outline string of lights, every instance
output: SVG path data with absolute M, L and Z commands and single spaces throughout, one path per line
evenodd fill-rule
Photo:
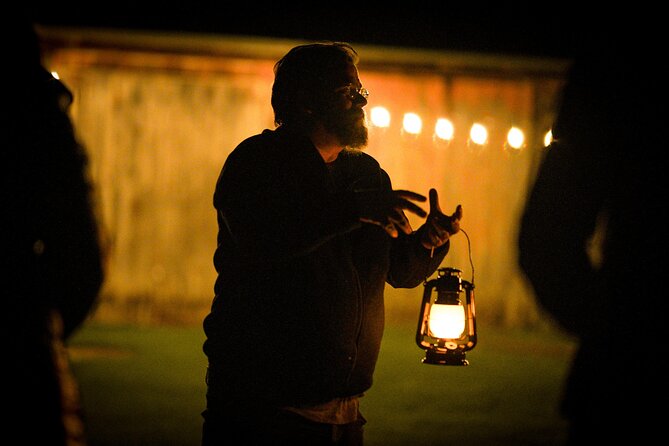
M 444 144 L 449 144 L 456 138 L 456 126 L 451 120 L 445 117 L 439 117 L 434 120 L 432 137 L 435 141 Z M 419 114 L 412 112 L 405 112 L 402 117 L 400 133 L 409 137 L 417 137 L 423 133 L 424 122 Z M 472 122 L 466 135 L 467 145 L 484 146 L 490 142 L 490 131 L 484 123 L 478 122 Z M 511 151 L 519 151 L 527 146 L 527 138 L 526 133 L 520 126 L 510 126 L 507 130 L 504 145 L 505 149 Z M 392 120 L 390 111 L 382 106 L 374 106 L 370 111 L 368 119 L 371 128 L 384 130 L 390 128 Z M 552 141 L 552 132 L 549 128 L 543 135 L 542 141 L 543 147 L 548 147 Z

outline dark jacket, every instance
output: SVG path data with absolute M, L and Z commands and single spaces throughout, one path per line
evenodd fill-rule
M 539 303 L 564 329 L 578 338 L 579 346 L 565 388 L 563 411 L 569 419 L 582 421 L 605 443 L 602 425 L 613 438 L 621 438 L 621 429 L 628 429 L 636 438 L 650 426 L 662 426 L 651 419 L 654 414 L 645 408 L 648 395 L 659 394 L 659 386 L 667 380 L 653 358 L 664 350 L 665 321 L 660 309 L 665 299 L 666 168 L 656 148 L 655 133 L 663 125 L 651 106 L 664 81 L 644 53 L 627 55 L 624 65 L 619 63 L 618 46 L 607 40 L 606 46 L 596 46 L 596 53 L 586 54 L 575 63 L 564 91 L 559 114 L 554 126 L 555 143 L 550 146 L 530 193 L 521 221 L 519 243 L 520 263 L 533 286 Z M 600 52 L 607 47 L 612 53 Z
M 104 279 L 103 259 L 85 149 L 78 141 L 69 114 L 72 95 L 66 86 L 52 76 L 41 64 L 38 38 L 30 22 L 9 19 L 9 56 L 13 62 L 12 68 L 2 74 L 6 107 L 2 115 L 2 170 L 0 191 L 2 266 L 0 274 L 0 289 L 3 305 L 2 326 L 7 334 L 8 348 L 3 349 L 3 371 L 9 383 L 3 390 L 3 401 L 9 409 L 4 417 L 4 425 L 20 435 L 24 444 L 66 445 L 80 439 L 82 432 L 77 384 L 70 369 L 65 343 L 93 311 Z
M 330 169 L 310 141 L 281 128 L 275 131 L 267 130 L 242 142 L 229 156 L 221 172 L 214 196 L 214 205 L 218 213 L 219 233 L 214 262 L 218 275 L 211 312 L 203 322 L 206 335 L 204 350 L 209 360 L 209 397 L 251 401 L 273 406 L 306 404 L 324 402 L 336 397 L 360 394 L 370 388 L 384 328 L 384 287 L 386 282 L 395 287 L 415 287 L 435 271 L 448 250 L 448 244 L 435 251 L 434 259 L 418 240 L 418 232 L 393 239 L 380 227 L 359 222 L 353 193 L 356 189 L 391 188 L 390 179 L 373 158 L 361 152 L 342 152 Z

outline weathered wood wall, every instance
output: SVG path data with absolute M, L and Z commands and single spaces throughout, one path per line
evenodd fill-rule
M 226 40 L 226 51 L 214 50 L 205 45 L 195 50 L 164 42 L 163 47 L 137 44 L 110 45 L 106 39 L 93 44 L 66 40 L 67 34 L 44 33 L 49 65 L 76 94 L 72 114 L 80 136 L 90 153 L 92 174 L 99 200 L 100 214 L 110 245 L 107 279 L 95 318 L 108 321 L 200 323 L 210 304 L 215 274 L 212 263 L 217 228 L 212 200 L 215 181 L 226 156 L 243 138 L 273 126 L 270 102 L 273 62 L 291 46 L 288 42 L 263 41 L 255 46 Z M 530 181 L 543 152 L 542 139 L 551 122 L 561 82 L 561 69 L 540 73 L 512 68 L 506 58 L 496 64 L 462 63 L 457 67 L 408 62 L 391 49 L 361 48 L 361 80 L 371 93 L 367 110 L 381 104 L 392 112 L 391 126 L 386 129 L 371 128 L 368 152 L 377 158 L 390 174 L 396 188 L 412 189 L 426 194 L 430 186 L 438 189 L 443 210 L 450 214 L 458 203 L 464 206 L 463 226 L 471 241 L 479 319 L 511 325 L 538 325 L 544 321 L 516 264 L 515 238 L 519 214 Z M 416 318 L 422 289 L 388 291 L 387 308 L 391 317 Z M 461 268 L 465 279 L 472 280 L 467 239 L 463 234 L 453 237 L 451 253 L 442 265 Z M 467 143 L 467 130 L 474 120 L 488 124 L 491 142 L 481 151 L 472 151 Z M 431 134 L 435 119 L 441 116 L 449 116 L 456 125 L 456 138 L 448 145 L 434 142 Z M 506 132 L 512 124 L 524 128 L 529 140 L 527 146 L 515 155 L 503 149 Z M 400 130 L 402 113 L 412 111 L 423 117 L 424 133 L 410 138 Z M 415 228 L 421 223 L 412 219 Z

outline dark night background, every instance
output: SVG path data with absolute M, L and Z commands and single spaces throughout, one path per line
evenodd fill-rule
M 515 7 L 497 11 L 480 8 L 471 8 L 464 12 L 450 12 L 451 6 L 445 2 L 438 2 L 438 6 L 421 7 L 420 1 L 407 4 L 405 8 L 359 8 L 351 4 L 329 4 L 320 11 L 311 11 L 295 8 L 268 8 L 259 4 L 254 8 L 239 9 L 230 2 L 213 4 L 193 3 L 186 5 L 165 4 L 152 7 L 140 2 L 124 8 L 120 3 L 69 7 L 67 2 L 59 2 L 58 6 L 34 7 L 29 12 L 35 23 L 52 26 L 79 26 L 101 28 L 116 28 L 174 32 L 270 37 L 306 40 L 339 40 L 362 44 L 524 56 L 559 57 L 571 57 L 586 35 L 597 32 L 585 28 L 586 19 L 579 15 L 577 20 L 569 18 L 564 10 L 556 12 L 546 8 L 536 11 Z

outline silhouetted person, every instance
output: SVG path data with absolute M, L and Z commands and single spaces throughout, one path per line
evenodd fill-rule
M 203 445 L 238 444 L 299 445 L 362 445 L 364 419 L 359 412 L 359 398 L 371 387 L 384 325 L 384 283 L 397 287 L 416 287 L 438 267 L 449 249 L 449 236 L 458 232 L 462 209 L 447 217 L 440 211 L 436 190 L 430 190 L 430 212 L 425 223 L 414 233 L 403 211 L 407 210 L 425 218 L 426 212 L 416 204 L 427 198 L 411 191 L 392 190 L 390 178 L 374 159 L 360 150 L 366 146 L 368 136 L 363 108 L 369 94 L 358 77 L 357 53 L 346 43 L 318 43 L 294 47 L 276 65 L 271 100 L 278 128 L 247 138 L 227 158 L 217 183 L 213 202 L 217 211 L 219 230 L 214 262 L 218 275 L 212 307 L 203 324 L 207 338 L 203 348 L 209 360 L 207 401 L 203 430 Z
M 664 336 L 666 289 L 665 259 L 667 203 L 663 177 L 668 176 L 666 158 L 666 114 L 656 108 L 665 102 L 660 94 L 665 88 L 666 79 L 660 79 L 658 66 L 646 47 L 655 43 L 652 39 L 625 40 L 612 34 L 589 46 L 576 60 L 563 93 L 562 103 L 553 129 L 554 137 L 528 197 L 521 223 L 519 240 L 520 264 L 534 288 L 539 303 L 564 329 L 578 338 L 579 344 L 566 384 L 561 410 L 570 423 L 569 444 L 610 444 L 629 441 L 634 444 L 647 444 L 642 440 L 660 438 L 659 429 L 663 427 L 666 396 L 664 354 L 667 350 Z M 615 30 L 627 39 L 632 30 Z
M 31 445 L 81 445 L 85 442 L 76 381 L 71 373 L 64 342 L 80 325 L 92 309 L 103 280 L 103 273 L 97 225 L 90 195 L 91 191 L 86 174 L 87 161 L 83 149 L 77 142 L 67 110 L 72 100 L 71 93 L 42 66 L 37 36 L 30 22 L 18 20 L 5 27 L 3 43 L 10 47 L 8 63 L 3 69 L 2 180 L 0 207 L 2 211 L 2 277 L 3 325 L 10 348 L 3 353 L 3 397 L 5 436 L 12 444 Z

